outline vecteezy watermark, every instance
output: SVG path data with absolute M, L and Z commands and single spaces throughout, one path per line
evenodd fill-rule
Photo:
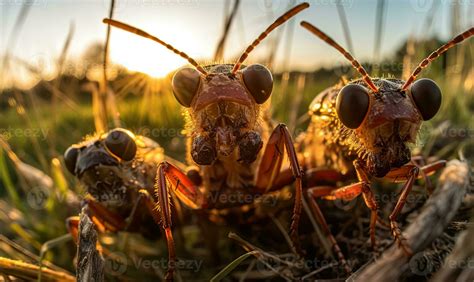
M 390 62 L 381 62 L 379 63 L 372 63 L 369 65 L 364 64 L 364 66 L 369 73 L 372 70 L 377 70 L 381 74 L 388 74 L 392 75 L 402 74 L 404 66 L 402 62 L 396 62 L 398 63 Z M 342 58 L 338 58 L 333 69 L 335 74 L 338 76 L 347 76 L 351 75 L 351 72 L 356 73 L 356 71 L 350 63 L 346 60 Z M 360 75 L 356 74 L 357 78 Z
M 474 0 L 409 0 L 410 5 L 414 10 L 415 12 L 420 13 L 425 13 L 429 11 L 430 11 L 437 1 L 439 6 L 452 5 L 456 5 L 458 4 L 462 6 L 463 5 L 474 5 Z
M 105 268 L 106 272 L 115 276 L 118 276 L 123 274 L 127 271 L 128 267 L 132 267 L 136 269 L 145 270 L 152 270 L 161 271 L 169 267 L 169 263 L 168 259 L 164 258 L 160 258 L 152 259 L 141 257 L 129 257 L 125 254 L 120 252 L 112 252 L 107 258 L 105 262 Z M 187 271 L 196 273 L 200 271 L 202 268 L 203 261 L 195 259 L 182 259 L 178 258 L 173 264 L 174 268 L 183 271 Z
M 240 192 L 230 193 L 232 194 L 223 193 L 221 194 L 217 192 L 211 192 L 208 200 L 212 203 L 217 203 L 231 205 L 242 205 L 251 204 L 255 202 L 259 202 L 261 204 L 271 206 L 276 206 L 279 198 L 275 195 L 263 195 L 255 194 L 257 195 L 248 194 Z
M 257 6 L 261 12 L 268 14 L 273 14 L 273 15 L 284 12 L 292 7 L 307 1 L 310 5 L 325 6 L 331 6 L 340 5 L 349 8 L 351 8 L 355 0 L 257 0 L 256 2 Z
M 257 6 L 261 12 L 269 14 L 273 14 L 281 11 L 285 6 L 286 5 L 283 5 L 281 0 L 257 0 L 256 2 Z
M 8 140 L 14 137 L 21 138 L 32 138 L 30 137 L 36 138 L 41 140 L 45 140 L 47 137 L 49 133 L 49 129 L 47 128 L 17 128 L 9 126 L 10 127 L 4 128 L 0 128 L 0 135 L 4 140 Z
M 433 6 L 434 0 L 410 0 L 409 2 L 411 7 L 413 8 L 415 12 L 422 13 L 428 12 L 431 8 Z
M 35 187 L 28 191 L 28 192 L 26 196 L 27 202 L 30 207 L 35 210 L 41 210 L 45 208 L 49 198 L 50 198 L 50 192 L 47 188 L 43 187 Z
M 62 193 L 53 190 L 53 184 L 52 179 L 48 178 L 43 180 L 45 186 L 36 186 L 27 191 L 26 196 L 26 200 L 29 207 L 33 209 L 38 211 L 46 209 L 49 202 L 60 203 L 70 203 L 76 200 L 74 193 Z
M 474 259 L 470 258 L 458 260 L 455 260 L 449 257 L 445 259 L 442 255 L 430 253 L 430 251 L 424 251 L 416 254 L 410 259 L 409 264 L 410 269 L 413 274 L 420 276 L 425 276 L 433 272 L 439 266 L 439 262 L 442 262 L 442 267 L 448 269 L 474 269 Z
M 432 272 L 434 266 L 430 259 L 424 252 L 421 252 L 416 254 L 410 259 L 409 264 L 410 269 L 412 273 L 417 275 L 420 276 L 424 276 Z
M 0 6 L 25 6 L 23 5 L 31 6 L 35 6 L 44 5 L 48 2 L 45 0 L 0 0 Z
M 134 265 L 137 269 L 166 269 L 169 265 L 169 261 L 166 259 L 146 259 L 139 257 L 141 258 L 133 258 L 131 259 Z M 174 269 L 190 271 L 196 273 L 201 270 L 203 261 L 194 259 L 178 259 L 173 263 Z
M 283 269 L 288 266 L 287 262 L 291 261 L 301 269 L 318 269 L 330 267 L 341 267 L 341 264 L 335 260 L 328 260 L 315 258 L 313 259 L 305 259 L 303 260 L 292 255 L 285 255 L 285 259 L 277 259 L 281 256 L 279 254 L 272 252 L 268 252 L 269 256 L 258 260 L 255 266 L 255 270 L 263 272 L 266 272 L 270 269 Z
M 474 137 L 474 128 L 456 128 L 452 127 L 450 128 L 446 128 L 443 130 L 441 135 L 444 137 L 455 138 L 470 138 Z
M 375 201 L 380 205 L 385 205 L 395 203 L 399 197 L 399 191 L 398 190 L 389 193 L 383 192 L 385 193 L 378 193 L 374 195 Z M 335 206 L 340 209 L 347 211 L 352 209 L 356 206 L 357 198 L 350 201 L 341 200 L 337 199 L 333 201 Z M 408 204 L 415 204 L 423 202 L 426 200 L 426 195 L 422 194 L 412 193 L 408 194 L 405 202 Z
M 182 128 L 173 128 L 165 127 L 157 128 L 141 127 L 134 131 L 135 134 L 151 138 L 172 138 L 176 137 L 183 138 L 187 136 L 185 134 Z
M 126 255 L 122 253 L 118 252 L 113 252 L 107 256 L 107 258 L 105 262 L 105 268 L 106 272 L 111 274 L 115 276 L 121 275 L 125 273 L 127 269 L 128 265 L 128 260 Z
M 199 4 L 199 0 L 116 0 L 114 6 L 114 13 L 120 13 L 121 11 L 131 7 L 149 7 L 172 6 L 176 6 L 197 7 Z M 111 0 L 103 0 L 103 5 L 108 9 L 110 6 Z
M 329 5 L 333 6 L 336 5 L 340 5 L 349 8 L 351 8 L 354 2 L 354 0 L 309 0 L 309 3 L 312 5 L 320 5 L 318 6 L 325 5 Z
M 469 258 L 465 260 L 454 260 L 450 258 L 449 258 L 445 260 L 444 265 L 445 268 L 455 269 L 474 269 L 474 260 L 473 258 Z

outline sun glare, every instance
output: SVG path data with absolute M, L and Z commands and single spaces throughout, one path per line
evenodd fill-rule
M 186 60 L 175 54 L 171 51 L 160 45 L 152 41 L 120 31 L 113 34 L 110 44 L 111 44 L 111 60 L 133 71 L 137 71 L 145 73 L 155 78 L 160 78 L 164 77 L 171 72 L 187 64 Z M 186 45 L 186 38 L 174 36 L 172 44 L 178 46 Z M 187 50 L 182 50 L 185 52 L 190 52 Z

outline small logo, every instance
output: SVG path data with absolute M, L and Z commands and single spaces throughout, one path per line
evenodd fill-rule
M 107 272 L 115 276 L 121 275 L 125 273 L 127 269 L 127 265 L 128 261 L 126 256 L 122 253 L 118 252 L 115 252 L 110 254 L 107 258 L 105 262 L 105 268 Z
M 344 76 L 349 77 L 353 68 L 351 64 L 347 61 L 342 61 L 338 60 L 334 68 L 334 72 L 337 76 L 341 77 Z
M 40 210 L 44 209 L 46 205 L 49 198 L 50 194 L 49 190 L 44 187 L 33 187 L 27 194 L 27 202 L 30 207 L 36 210 Z
M 260 10 L 261 11 L 266 14 L 274 14 L 279 12 L 282 7 L 281 8 L 282 5 L 281 0 L 273 0 L 275 1 L 269 0 L 258 0 L 257 3 L 257 5 Z
M 425 276 L 433 271 L 433 265 L 429 258 L 424 252 L 421 252 L 416 254 L 410 259 L 409 264 L 410 269 L 412 273 L 420 276 Z
M 336 207 L 345 211 L 349 211 L 353 209 L 355 206 L 357 202 L 357 196 L 356 198 L 349 201 L 338 199 L 334 200 L 334 204 Z
M 420 13 L 425 13 L 429 11 L 433 5 L 434 0 L 411 0 L 409 1 L 411 6 L 414 10 L 415 12 Z

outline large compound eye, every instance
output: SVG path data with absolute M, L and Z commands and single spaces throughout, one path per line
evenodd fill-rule
M 135 143 L 133 134 L 127 130 L 119 128 L 112 130 L 107 134 L 105 141 L 105 145 L 109 151 L 117 157 L 125 161 L 130 161 L 135 157 L 137 149 L 136 143 Z
M 273 84 L 273 78 L 271 72 L 264 66 L 259 64 L 255 64 L 247 67 L 243 70 L 243 79 L 245 84 L 247 88 L 254 98 L 257 103 L 260 104 L 264 103 L 270 96 L 272 92 Z
M 355 129 L 359 127 L 363 121 L 368 111 L 370 101 L 367 89 L 360 85 L 354 84 L 350 84 L 343 87 L 340 91 L 337 97 L 336 104 L 336 111 L 339 118 L 343 124 L 347 127 L 351 129 Z
M 429 79 L 420 79 L 415 82 L 411 87 L 411 94 L 415 104 L 422 116 L 423 120 L 430 120 L 438 111 L 440 109 L 442 97 L 440 89 L 434 81 Z
M 210 165 L 215 160 L 216 156 L 215 143 L 210 137 L 206 136 L 198 136 L 193 139 L 192 148 L 192 157 L 195 162 L 200 165 Z
M 79 152 L 79 148 L 74 146 L 70 146 L 65 152 L 64 155 L 64 159 L 66 167 L 71 174 L 75 174 L 75 172 L 76 164 Z
M 192 101 L 194 97 L 198 90 L 200 82 L 200 73 L 196 70 L 192 68 L 184 68 L 176 72 L 172 80 L 172 84 L 173 92 L 176 98 L 181 105 L 185 107 L 190 107 Z

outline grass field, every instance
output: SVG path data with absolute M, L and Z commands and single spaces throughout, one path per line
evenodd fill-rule
M 44 253 L 44 259 L 74 274 L 76 247 L 72 241 L 64 236 L 67 232 L 65 225 L 66 217 L 79 214 L 79 203 L 85 192 L 78 182 L 68 173 L 61 154 L 72 144 L 77 143 L 100 128 L 124 127 L 138 134 L 152 138 L 165 148 L 166 154 L 181 161 L 185 160 L 185 138 L 182 133 L 184 125 L 182 109 L 174 98 L 170 85 L 172 74 L 162 79 L 151 78 L 145 74 L 132 72 L 114 65 L 119 74 L 107 82 L 110 95 L 103 95 L 103 83 L 89 80 L 87 76 L 77 78 L 63 72 L 52 80 L 42 80 L 33 88 L 24 90 L 14 87 L 2 90 L 0 94 L 0 227 L 0 256 L 37 263 L 44 243 L 57 238 L 64 238 L 52 244 L 53 248 Z M 469 161 L 474 161 L 474 43 L 471 39 L 461 47 L 453 48 L 420 76 L 436 80 L 443 92 L 443 100 L 441 109 L 434 119 L 424 124 L 414 152 L 447 160 L 459 158 L 460 152 Z M 274 120 L 288 124 L 295 137 L 306 129 L 308 122 L 306 115 L 309 104 L 318 93 L 338 82 L 341 77 L 358 78 L 349 65 L 326 69 L 319 69 L 312 72 L 292 72 L 275 74 L 275 84 L 270 107 Z M 177 239 L 178 251 L 183 262 L 197 262 L 196 258 L 204 256 L 204 266 L 190 266 L 179 272 L 184 279 L 207 280 L 244 252 L 242 248 L 226 237 L 229 231 L 237 232 L 252 243 L 267 248 L 269 252 L 282 253 L 287 246 L 275 239 L 256 236 L 254 232 L 279 232 L 273 221 L 253 227 L 234 226 L 230 223 L 217 232 L 221 236 L 216 244 L 222 251 L 220 261 L 216 264 L 209 256 L 196 223 L 183 227 Z M 412 67 L 439 45 L 440 41 L 414 41 L 416 53 L 406 54 L 406 42 L 401 45 L 399 52 L 380 64 L 365 64 L 368 69 L 385 77 L 401 77 L 404 67 Z M 166 253 L 165 243 L 161 240 L 154 242 L 130 234 L 104 235 L 101 242 L 111 250 L 121 254 L 139 250 L 146 254 L 141 258 L 164 258 Z M 107 276 L 110 280 L 149 278 L 156 274 L 129 266 L 124 277 L 118 278 L 111 269 L 106 269 Z M 278 218 L 288 219 L 290 208 L 286 205 Z M 167 264 L 160 264 L 156 269 L 163 272 Z M 105 113 L 99 108 L 106 104 L 109 112 Z M 243 273 L 248 264 L 237 269 Z M 10 65 L 18 62 L 9 57 Z

